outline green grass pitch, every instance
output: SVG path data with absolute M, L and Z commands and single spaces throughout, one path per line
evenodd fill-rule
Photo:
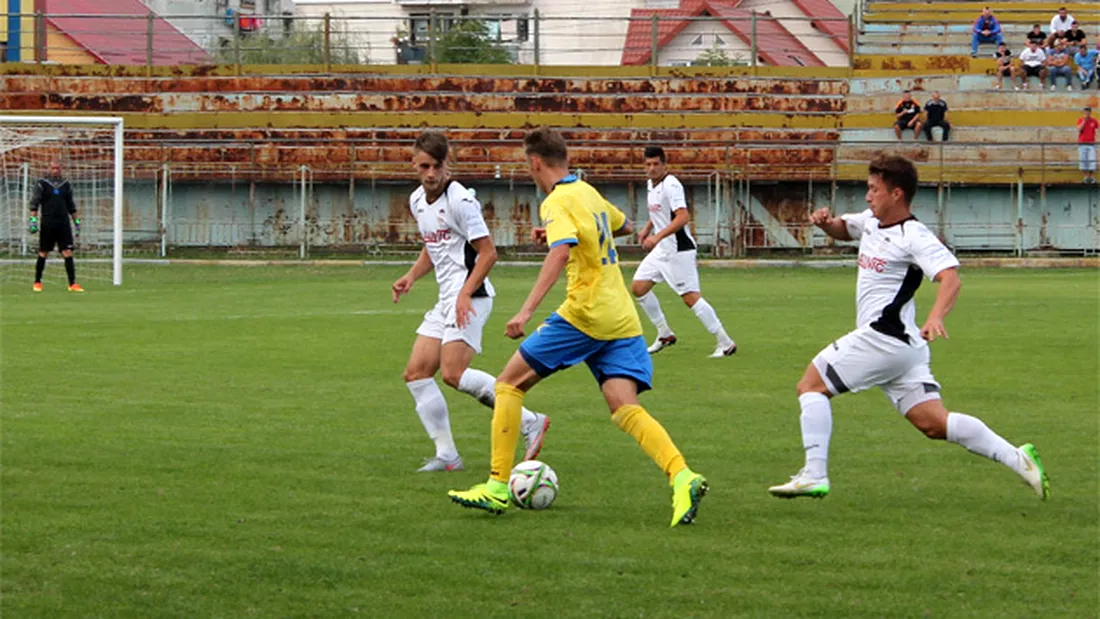
M 830 475 L 834 492 L 823 501 L 773 499 L 766 491 L 802 465 L 794 384 L 815 352 L 854 326 L 853 270 L 702 270 L 704 292 L 742 348 L 734 358 L 709 360 L 714 341 L 666 287 L 657 290 L 681 343 L 655 357 L 656 390 L 641 398 L 712 486 L 695 525 L 669 530 L 670 493 L 659 470 L 615 427 L 586 368 L 575 368 L 543 383 L 528 397 L 528 405 L 554 418 L 542 457 L 560 474 L 562 491 L 552 509 L 493 517 L 452 506 L 445 493 L 483 480 L 487 472 L 490 411 L 445 387 L 466 472 L 426 475 L 414 471 L 431 449 L 401 378 L 415 327 L 437 292 L 429 276 L 397 307 L 388 291 L 400 268 L 142 266 L 128 270 L 126 287 L 69 295 L 56 285 L 35 296 L 28 280 L 2 287 L 2 613 L 3 617 L 1091 617 L 1098 610 L 1098 279 L 1096 271 L 966 271 L 960 303 L 947 322 L 952 339 L 933 344 L 933 366 L 949 408 L 977 415 L 1013 443 L 1036 442 L 1052 479 L 1053 497 L 1044 505 L 1008 470 L 948 443 L 928 441 L 898 416 L 877 390 L 836 399 Z M 502 330 L 530 288 L 535 268 L 499 268 L 493 276 L 499 295 L 476 366 L 495 374 L 516 348 Z M 920 317 L 929 309 L 935 286 L 925 283 L 918 296 Z M 560 283 L 541 310 L 545 316 L 562 297 Z

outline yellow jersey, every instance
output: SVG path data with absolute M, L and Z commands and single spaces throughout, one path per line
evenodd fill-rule
M 540 217 L 546 227 L 548 244 L 552 247 L 562 244 L 572 245 L 567 266 L 567 298 L 556 311 L 567 322 L 590 337 L 600 340 L 624 339 L 639 336 L 643 333 L 634 302 L 626 287 L 618 262 L 613 233 L 627 224 L 625 215 L 605 199 L 595 188 L 573 175 L 569 175 L 557 183 L 540 207 Z

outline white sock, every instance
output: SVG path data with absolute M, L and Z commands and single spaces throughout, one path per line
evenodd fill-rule
M 674 334 L 668 325 L 656 295 L 650 291 L 637 299 L 647 316 L 658 330 L 658 336 L 664 338 Z
M 822 478 L 827 477 L 827 467 L 828 451 L 832 428 L 831 405 L 828 397 L 821 393 L 811 392 L 799 396 L 799 401 L 801 408 L 800 422 L 805 453 L 805 466 L 809 475 L 814 478 Z
M 700 298 L 691 308 L 709 332 L 716 337 L 720 346 L 727 348 L 733 344 L 733 340 L 728 336 L 714 310 L 705 299 Z
M 426 378 L 405 383 L 415 401 L 417 413 L 430 438 L 434 441 L 436 448 L 436 457 L 445 460 L 455 460 L 459 455 L 452 436 L 447 405 L 441 390 L 433 378 Z
M 979 419 L 962 413 L 950 412 L 947 418 L 947 440 L 965 447 L 969 451 L 1005 465 L 1019 474 L 1023 474 L 1026 467 L 1017 448 L 991 430 Z
M 468 367 L 460 378 L 458 390 L 473 397 L 492 410 L 495 405 L 495 378 L 486 372 Z M 522 425 L 524 426 L 536 420 L 535 413 L 523 407 L 521 411 Z

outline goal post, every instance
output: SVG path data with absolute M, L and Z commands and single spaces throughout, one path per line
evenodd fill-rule
M 111 266 L 103 278 L 120 287 L 123 279 L 123 187 L 124 153 L 123 144 L 124 122 L 122 117 L 10 115 L 0 114 L 0 173 L 4 177 L 0 193 L 0 234 L 5 245 L 6 263 L 22 261 L 11 259 L 34 254 L 35 250 L 27 234 L 26 215 L 29 210 L 31 187 L 46 172 L 51 161 L 58 161 L 74 189 L 78 215 L 91 238 L 87 246 L 90 254 L 81 255 L 80 259 L 88 258 L 91 264 L 107 263 Z

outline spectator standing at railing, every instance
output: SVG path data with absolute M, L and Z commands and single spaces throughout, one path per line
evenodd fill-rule
M 1050 81 L 1050 87 L 1051 91 L 1056 90 L 1058 77 L 1065 77 L 1067 84 L 1067 90 L 1073 91 L 1072 78 L 1072 70 L 1070 66 L 1070 54 L 1066 48 L 1066 41 L 1059 38 L 1049 52 L 1048 57 L 1048 62 Z
M 1022 88 L 1026 91 L 1029 87 L 1029 79 L 1032 77 L 1038 77 L 1040 81 L 1039 89 L 1042 89 L 1043 81 L 1047 74 L 1047 57 L 1044 51 L 1038 47 L 1038 44 L 1033 40 L 1028 42 L 1028 47 L 1020 53 L 1021 67 L 1023 71 L 1022 80 Z
M 904 129 L 912 129 L 914 133 L 914 141 L 918 138 L 921 128 L 920 116 L 921 110 L 920 104 L 912 98 L 910 91 L 905 91 L 901 99 L 895 107 L 896 121 L 894 125 L 894 130 L 898 140 L 903 140 L 902 133 Z
M 971 57 L 977 57 L 979 44 L 984 43 L 992 43 L 999 44 L 1003 41 L 1002 30 L 998 20 L 994 17 L 990 8 L 985 7 L 973 26 L 972 47 Z
M 942 142 L 948 141 L 949 134 L 951 126 L 947 119 L 948 109 L 948 105 L 941 97 L 939 91 L 934 91 L 931 96 L 931 99 L 925 104 L 924 109 L 926 116 L 924 127 L 924 131 L 929 141 L 933 141 L 932 129 L 937 126 L 942 128 Z
M 1095 142 L 1097 129 L 1100 125 L 1091 115 L 1091 107 L 1087 106 L 1084 109 L 1084 116 L 1077 121 L 1080 170 L 1085 173 L 1083 183 L 1096 184 L 1095 173 L 1097 160 Z
M 1034 24 L 1032 30 L 1027 33 L 1027 41 L 1030 42 L 1034 41 L 1039 45 L 1045 46 L 1048 41 L 1048 37 L 1047 33 L 1043 31 L 1040 24 Z
M 1013 62 L 1014 57 L 1011 51 L 1007 47 L 1003 42 L 999 44 L 997 52 L 995 52 L 994 57 L 997 63 L 996 73 L 998 80 L 996 88 L 1000 90 L 1003 86 L 1003 79 L 1006 75 L 1010 77 L 1010 82 L 1017 90 L 1016 79 L 1017 72 Z
M 1069 15 L 1067 9 L 1064 7 L 1060 7 L 1057 13 L 1051 20 L 1050 25 L 1051 36 L 1054 37 L 1070 29 L 1071 26 L 1075 20 L 1072 15 Z
M 1096 76 L 1097 64 L 1097 60 L 1100 54 L 1097 50 L 1090 50 L 1087 45 L 1082 43 L 1079 47 L 1079 51 L 1074 56 L 1074 61 L 1077 67 L 1077 76 L 1081 84 L 1082 91 L 1088 88 Z M 1100 88 L 1100 81 L 1098 81 L 1098 88 Z

